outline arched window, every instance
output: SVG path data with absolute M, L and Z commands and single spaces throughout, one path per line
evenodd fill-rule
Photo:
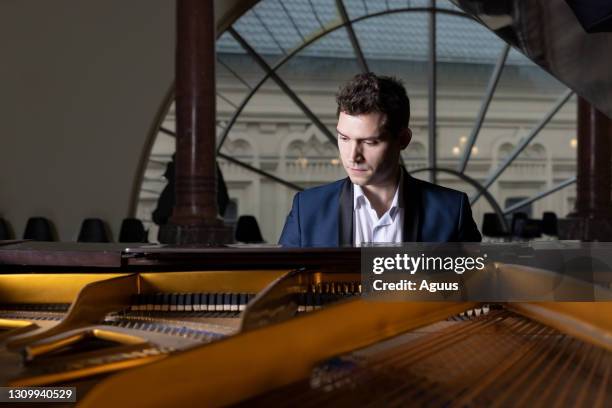
M 345 176 L 337 158 L 335 93 L 340 85 L 358 72 L 368 70 L 397 77 L 403 81 L 411 99 L 411 127 L 419 130 L 402 156 L 407 168 L 419 177 L 435 177 L 436 181 L 471 193 L 472 202 L 476 202 L 482 193 L 472 185 L 488 190 L 516 158 L 530 157 L 547 160 L 545 145 L 555 141 L 548 139 L 546 113 L 568 101 L 571 95 L 566 88 L 518 52 L 509 48 L 498 37 L 448 1 L 413 0 L 409 1 L 262 0 L 235 22 L 217 41 L 217 153 L 234 157 L 239 164 L 247 150 L 241 145 L 235 145 L 235 136 L 247 140 L 257 153 L 257 169 L 245 160 L 244 169 L 266 187 L 259 190 L 259 207 L 267 208 L 271 194 L 279 195 L 276 211 L 261 211 L 273 218 L 260 220 L 266 241 L 275 242 L 294 193 L 302 188 L 325 183 Z M 526 129 L 526 138 L 532 139 L 542 132 L 542 144 L 536 145 L 530 140 L 502 146 L 495 152 L 494 141 L 510 129 Z M 555 129 L 575 135 L 575 115 L 572 109 L 561 109 L 562 121 L 555 122 Z M 486 204 L 474 207 L 475 219 L 480 221 L 483 212 L 490 211 Z

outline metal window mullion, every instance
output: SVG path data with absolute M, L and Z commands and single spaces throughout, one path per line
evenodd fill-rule
M 428 168 L 437 169 L 436 128 L 437 124 L 436 111 L 437 107 L 436 100 L 437 96 L 436 55 L 436 19 L 435 0 L 430 0 L 429 29 L 429 47 L 428 70 L 428 94 L 429 98 L 428 111 L 428 123 L 429 129 L 428 142 L 429 146 L 428 155 Z M 435 184 L 437 180 L 437 174 L 433 170 L 430 174 L 430 181 Z
M 217 152 L 216 154 L 217 156 L 244 168 L 248 170 L 256 173 L 288 187 L 295 190 L 299 191 L 303 191 L 303 188 L 264 171 L 241 161 L 223 153 Z M 171 136 L 176 137 L 176 133 L 164 127 L 160 127 L 159 129 L 161 132 Z
M 509 52 L 510 45 L 506 44 L 499 57 L 493 72 L 489 80 L 482 104 L 473 128 L 468 142 L 465 147 L 465 150 L 458 168 L 460 172 L 464 173 L 470 158 L 472 149 L 475 144 L 483 123 L 493 95 L 495 91 Z
M 320 28 L 324 30 L 325 26 L 321 20 L 312 1 L 313 0 L 308 0 L 308 2 L 310 6 L 312 11 L 315 18 L 319 24 Z
M 228 161 L 244 168 L 248 170 L 270 179 L 296 191 L 303 191 L 303 188 L 297 185 L 280 178 L 262 170 L 241 161 L 223 153 L 219 152 L 217 154 L 218 157 Z
M 353 49 L 359 65 L 362 72 L 369 72 L 369 68 L 359 41 L 350 20 L 344 4 L 343 0 L 336 0 L 336 4 L 338 12 L 344 25 L 345 25 L 350 42 Z
M 217 61 L 240 82 L 248 88 L 246 89 L 252 90 L 252 86 L 236 72 L 226 63 L 217 56 Z
M 276 83 L 283 91 L 302 111 L 328 139 L 333 145 L 337 147 L 337 139 L 321 121 L 290 88 L 267 63 L 231 26 L 228 31 L 251 56 L 255 61 Z
M 219 92 L 217 90 L 216 94 L 218 97 L 227 103 L 235 109 L 239 108 L 238 107 L 238 105 L 237 105 L 228 98 L 223 95 Z
M 553 107 L 545 116 L 536 127 L 534 127 L 528 135 L 521 141 L 504 161 L 487 179 L 483 185 L 485 189 L 488 189 L 511 164 L 549 122 L 559 110 L 560 110 L 573 94 L 573 90 L 568 90 L 559 98 Z M 480 198 L 481 193 L 477 192 L 470 200 L 471 204 L 475 203 Z
M 560 190 L 576 182 L 576 175 L 543 192 L 539 193 L 532 197 L 521 201 L 503 210 L 504 215 L 509 214 L 516 210 L 532 203 L 547 196 Z
M 159 130 L 161 132 L 167 135 L 174 137 L 176 137 L 176 132 L 170 130 L 164 127 L 160 127 Z

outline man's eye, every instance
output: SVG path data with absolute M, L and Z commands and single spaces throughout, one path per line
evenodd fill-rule
M 371 140 L 369 141 L 365 141 L 363 142 L 367 145 L 377 145 L 378 143 L 379 142 L 375 140 Z
M 340 140 L 344 141 L 348 140 L 348 137 L 340 135 L 338 136 Z

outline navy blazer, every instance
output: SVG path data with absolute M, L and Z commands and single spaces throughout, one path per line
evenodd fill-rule
M 283 247 L 328 247 L 351 246 L 353 242 L 353 185 L 348 178 L 300 192 L 295 195 L 292 208 L 286 220 L 279 242 Z M 403 242 L 481 242 L 481 236 L 473 219 L 468 197 L 464 193 L 416 179 L 404 172 L 404 215 Z

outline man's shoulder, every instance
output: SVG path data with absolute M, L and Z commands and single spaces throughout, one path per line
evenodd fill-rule
M 299 193 L 301 197 L 306 199 L 315 198 L 319 198 L 324 197 L 330 195 L 339 194 L 343 186 L 346 182 L 346 178 L 318 186 L 309 188 Z
M 422 180 L 412 177 L 411 181 L 417 185 L 422 192 L 428 197 L 452 200 L 460 200 L 464 194 L 463 192 L 446 187 L 435 184 Z

